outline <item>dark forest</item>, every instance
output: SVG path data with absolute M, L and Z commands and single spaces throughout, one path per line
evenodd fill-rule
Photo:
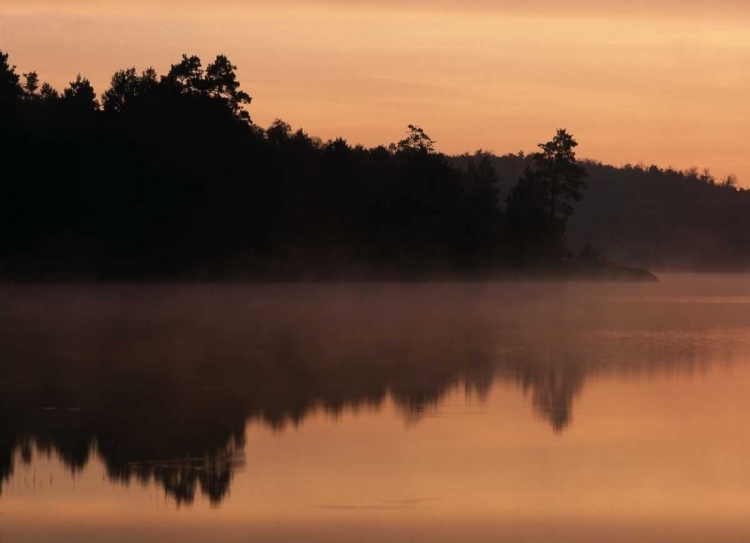
M 646 278 L 649 274 L 609 263 L 668 269 L 742 270 L 750 263 L 749 192 L 738 188 L 733 176 L 719 182 L 709 172 L 664 170 L 655 166 L 618 168 L 575 158 L 576 139 L 562 129 L 533 153 L 498 156 L 483 152 L 453 157 L 436 152 L 435 143 L 422 128 L 411 124 L 400 142 L 368 148 L 339 139 L 323 141 L 278 120 L 266 129 L 255 125 L 248 114 L 251 97 L 240 88 L 235 67 L 224 55 L 205 66 L 194 56 L 185 56 L 164 75 L 129 68 L 113 75 L 110 87 L 99 96 L 87 79 L 79 75 L 62 93 L 41 82 L 36 72 L 21 73 L 0 52 L 0 145 L 3 165 L 0 190 L 0 275 L 8 279 L 236 279 L 241 280 L 486 278 L 510 274 L 610 278 Z

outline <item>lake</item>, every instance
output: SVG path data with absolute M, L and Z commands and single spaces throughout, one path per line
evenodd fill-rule
M 377 542 L 577 542 L 750 541 L 750 276 L 664 275 L 660 284 L 510 283 L 216 285 L 0 285 L 0 542 L 262 541 Z

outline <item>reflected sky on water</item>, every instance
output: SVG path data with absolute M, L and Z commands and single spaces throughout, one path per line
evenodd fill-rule
M 733 276 L 666 276 L 659 285 L 566 284 L 214 285 L 144 286 L 125 285 L 3 286 L 0 307 L 0 529 L 4 541 L 201 540 L 442 541 L 464 540 L 561 541 L 740 541 L 750 537 L 750 467 L 744 459 L 750 443 L 743 430 L 750 405 L 750 279 Z

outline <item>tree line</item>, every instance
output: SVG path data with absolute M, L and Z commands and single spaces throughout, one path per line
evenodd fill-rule
M 737 177 L 731 174 L 719 179 L 709 171 L 692 168 L 685 170 L 640 164 L 617 167 L 592 160 L 581 160 L 588 174 L 586 197 L 576 205 L 575 212 L 567 223 L 566 236 L 567 246 L 576 253 L 590 244 L 598 249 L 599 257 L 630 265 L 646 267 L 653 270 L 696 271 L 745 271 L 750 269 L 750 190 L 738 186 Z M 498 176 L 498 189 L 501 200 L 514 188 L 513 180 L 534 160 L 522 152 L 501 156 L 487 155 Z M 465 155 L 453 158 L 461 167 L 476 156 Z
M 278 120 L 265 129 L 252 122 L 247 110 L 251 100 L 238 83 L 235 66 L 222 54 L 205 67 L 197 56 L 185 56 L 160 77 L 153 68 L 140 72 L 133 68 L 115 72 L 109 88 L 98 96 L 89 80 L 79 75 L 62 93 L 41 82 L 36 72 L 19 73 L 0 52 L 0 112 L 4 173 L 0 189 L 0 256 L 5 275 L 38 276 L 127 277 L 234 274 L 265 277 L 398 276 L 420 275 L 427 270 L 450 274 L 538 262 L 555 263 L 565 256 L 564 240 L 567 221 L 585 186 L 585 171 L 574 157 L 575 139 L 562 129 L 540 149 L 509 196 L 500 198 L 498 176 L 490 158 L 478 153 L 461 165 L 434 149 L 435 142 L 418 126 L 410 125 L 403 141 L 369 148 L 339 138 L 325 142 Z
M 163 75 L 131 68 L 114 73 L 109 88 L 98 96 L 89 80 L 79 75 L 61 92 L 42 82 L 36 72 L 20 73 L 0 51 L 0 146 L 3 162 L 0 184 L 0 275 L 11 278 L 79 278 L 234 277 L 273 279 L 316 278 L 396 278 L 491 273 L 498 270 L 555 269 L 603 260 L 601 254 L 625 263 L 662 266 L 679 260 L 687 267 L 705 264 L 736 266 L 749 262 L 750 228 L 736 229 L 748 221 L 749 192 L 737 189 L 734 177 L 718 183 L 708 172 L 663 170 L 655 167 L 617 168 L 575 158 L 576 139 L 563 129 L 534 153 L 497 156 L 482 152 L 452 158 L 435 151 L 435 142 L 420 126 L 410 125 L 402 141 L 368 148 L 339 139 L 323 141 L 278 119 L 265 129 L 252 122 L 248 110 L 252 98 L 240 87 L 235 66 L 222 54 L 205 67 L 198 57 L 185 55 Z

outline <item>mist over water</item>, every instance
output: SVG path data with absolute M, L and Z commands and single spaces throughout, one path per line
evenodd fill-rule
M 515 540 L 542 541 L 565 526 L 563 541 L 592 541 L 628 526 L 621 540 L 681 540 L 699 533 L 704 541 L 750 535 L 742 506 L 750 505 L 750 472 L 742 461 L 748 442 L 738 429 L 750 404 L 750 281 L 746 276 L 671 275 L 658 284 L 568 283 L 366 283 L 267 285 L 7 285 L 0 287 L 0 521 L 4 541 L 96 541 L 103 536 L 136 537 L 124 518 L 138 519 L 140 540 L 160 541 L 165 531 L 195 542 L 209 534 L 222 540 L 379 540 L 496 540 L 500 534 L 514 534 Z

